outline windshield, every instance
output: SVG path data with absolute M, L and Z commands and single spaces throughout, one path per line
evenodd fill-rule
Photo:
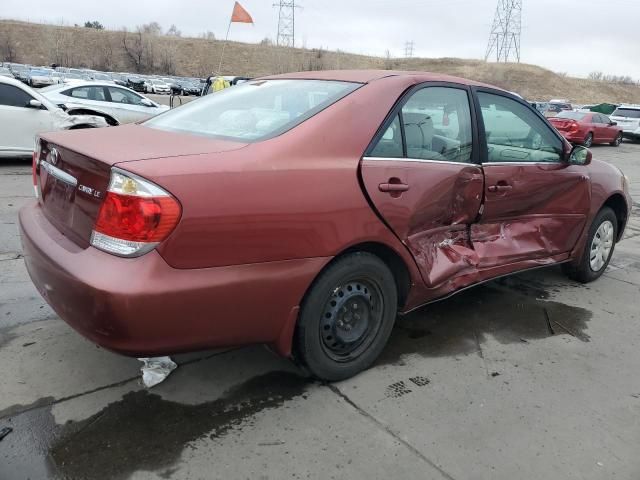
M 621 108 L 617 108 L 613 113 L 612 116 L 616 116 L 623 117 L 640 119 L 640 109 Z
M 157 80 L 152 80 L 152 83 L 155 85 L 165 85 L 165 82 Z
M 584 113 L 571 111 L 563 111 L 558 114 L 555 118 L 565 118 L 569 119 L 578 120 L 578 121 L 583 120 L 586 116 L 588 114 Z
M 50 76 L 52 72 L 51 71 L 41 70 L 31 70 L 31 75 L 42 76 Z
M 357 89 L 361 84 L 335 81 L 305 80 L 264 80 L 248 82 L 242 85 L 224 89 L 145 122 L 146 126 L 159 129 L 249 142 L 262 140 L 282 134 Z
M 104 74 L 94 74 L 94 79 L 105 80 L 111 80 L 111 79 L 108 75 Z

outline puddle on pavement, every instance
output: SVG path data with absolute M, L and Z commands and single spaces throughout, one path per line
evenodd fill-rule
M 589 310 L 548 300 L 550 293 L 561 288 L 527 278 L 510 277 L 470 289 L 446 300 L 432 304 L 403 317 L 398 317 L 391 339 L 377 364 L 403 364 L 402 355 L 418 354 L 427 357 L 453 356 L 478 352 L 479 346 L 489 336 L 504 344 L 523 343 L 560 334 L 567 334 L 585 342 L 590 340 L 585 331 L 592 314 Z
M 254 415 L 263 410 L 280 407 L 288 400 L 304 395 L 311 381 L 293 372 L 275 371 L 254 378 L 229 390 L 222 398 L 201 404 L 189 405 L 166 400 L 159 395 L 146 390 L 129 392 L 120 400 L 109 405 L 93 416 L 80 422 L 69 422 L 64 425 L 56 425 L 50 407 L 29 411 L 10 420 L 21 423 L 14 426 L 14 432 L 3 441 L 2 447 L 11 450 L 13 457 L 0 455 L 0 479 L 57 478 L 125 479 L 138 470 L 167 471 L 178 461 L 183 450 L 189 443 L 204 436 L 217 438 L 239 424 L 250 424 Z

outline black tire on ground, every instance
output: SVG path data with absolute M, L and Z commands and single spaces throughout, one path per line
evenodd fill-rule
M 588 133 L 588 134 L 583 142 L 583 146 L 587 148 L 590 148 L 593 144 L 593 133 Z
M 619 133 L 615 138 L 613 142 L 610 143 L 611 146 L 617 147 L 622 143 L 623 139 L 623 134 L 621 133 Z
M 294 358 L 316 378 L 328 381 L 339 381 L 353 376 L 371 366 L 386 345 L 394 324 L 398 306 L 396 285 L 393 274 L 384 262 L 375 255 L 364 252 L 356 252 L 340 257 L 321 273 L 311 287 L 302 304 L 294 337 Z
M 613 210 L 608 207 L 603 207 L 598 213 L 595 218 L 589 229 L 584 251 L 582 256 L 578 264 L 563 264 L 563 271 L 572 279 L 582 283 L 589 283 L 599 278 L 605 271 L 612 257 L 615 247 L 618 231 L 617 218 Z M 613 226 L 612 235 L 612 243 L 608 254 L 601 267 L 596 270 L 592 266 L 591 260 L 594 253 L 594 238 L 598 233 L 601 226 L 608 221 Z M 601 242 L 604 239 L 600 238 Z

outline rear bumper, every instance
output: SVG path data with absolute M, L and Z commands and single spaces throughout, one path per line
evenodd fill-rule
M 136 259 L 119 258 L 90 247 L 85 249 L 79 247 L 64 236 L 46 219 L 38 203 L 33 201 L 20 210 L 19 219 L 25 262 L 32 280 L 38 290 L 60 317 L 81 334 L 95 343 L 113 351 L 137 357 L 163 355 L 209 348 L 261 343 L 273 344 L 279 353 L 288 356 L 297 307 L 312 280 L 329 259 L 313 258 L 256 264 L 185 270 L 171 268 L 156 250 Z

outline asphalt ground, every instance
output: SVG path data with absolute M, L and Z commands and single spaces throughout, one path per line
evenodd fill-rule
M 23 263 L 17 223 L 17 210 L 33 196 L 30 162 L 15 160 L 0 164 L 0 426 L 14 429 L 0 441 L 0 480 L 53 478 L 94 479 L 279 479 L 290 478 L 381 479 L 639 479 L 640 473 L 640 203 L 636 203 L 623 243 L 618 244 L 611 264 L 602 278 L 586 287 L 566 279 L 556 267 L 514 276 L 471 289 L 398 320 L 388 348 L 374 367 L 352 379 L 331 385 L 310 381 L 286 360 L 259 346 L 175 356 L 179 366 L 165 382 L 149 391 L 140 384 L 140 362 L 99 349 L 76 333 L 55 315 L 31 284 Z M 632 194 L 640 201 L 640 146 L 626 142 L 620 148 L 594 147 L 594 156 L 617 165 L 630 177 Z

